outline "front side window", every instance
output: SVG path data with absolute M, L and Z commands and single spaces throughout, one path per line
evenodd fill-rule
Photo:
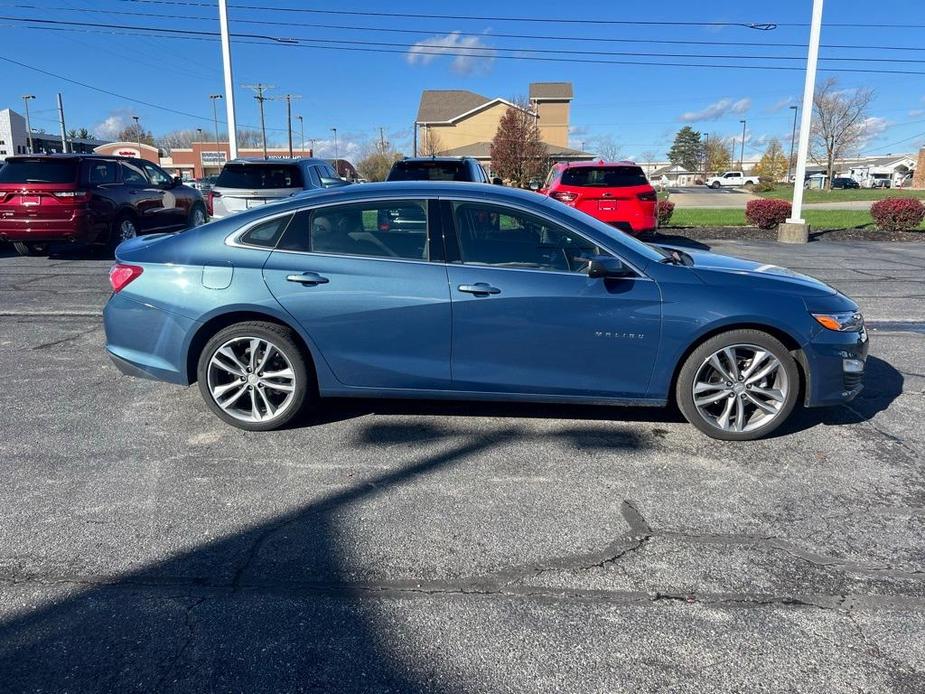
M 120 162 L 121 166 L 123 183 L 129 185 L 133 185 L 144 186 L 148 185 L 148 181 L 144 173 L 139 167 L 132 163 L 128 162 Z
M 166 186 L 172 184 L 172 179 L 163 171 L 157 167 L 149 163 L 141 164 L 148 175 L 148 176 L 152 184 L 158 186 Z
M 425 201 L 401 200 L 326 207 L 299 213 L 290 225 L 279 245 L 280 249 L 334 254 L 417 260 L 428 260 L 427 225 L 427 205 Z
M 462 263 L 500 267 L 581 273 L 587 271 L 590 257 L 609 254 L 604 249 L 569 230 L 536 216 L 499 206 L 465 202 L 453 204 L 455 221 Z

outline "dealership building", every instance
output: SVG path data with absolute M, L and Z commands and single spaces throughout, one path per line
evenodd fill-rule
M 173 148 L 168 157 L 162 157 L 159 163 L 162 167 L 186 179 L 197 179 L 220 174 L 221 169 L 230 157 L 228 142 L 193 142 L 190 148 Z M 263 148 L 238 149 L 238 158 L 264 158 Z M 268 159 L 289 159 L 289 148 L 267 148 Z M 293 157 L 312 157 L 311 149 L 300 149 L 296 147 L 293 150 Z

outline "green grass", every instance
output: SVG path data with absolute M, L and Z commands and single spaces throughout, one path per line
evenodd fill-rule
M 670 226 L 709 227 L 732 226 L 747 226 L 744 209 L 721 208 L 717 209 L 703 208 L 676 208 L 670 222 Z M 873 221 L 869 213 L 865 211 L 845 210 L 804 210 L 804 217 L 810 226 L 817 229 L 837 229 L 871 225 Z
M 804 203 L 863 201 L 874 201 L 890 197 L 913 197 L 925 199 L 925 190 L 893 189 L 852 189 L 827 191 L 814 189 L 804 190 Z M 773 191 L 765 192 L 754 192 L 758 197 L 792 200 L 793 186 L 780 184 Z

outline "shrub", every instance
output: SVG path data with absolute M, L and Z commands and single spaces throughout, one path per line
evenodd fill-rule
M 675 207 L 674 203 L 668 200 L 657 200 L 656 210 L 657 222 L 659 227 L 667 225 L 671 218 Z
M 898 231 L 915 229 L 925 218 L 925 206 L 919 199 L 913 198 L 885 198 L 876 202 L 871 206 L 870 211 L 878 229 L 886 231 Z
M 785 200 L 773 199 L 759 199 L 749 201 L 746 206 L 745 219 L 751 224 L 761 229 L 772 229 L 785 221 L 791 215 L 791 203 Z
M 773 179 L 766 177 L 760 177 L 757 185 L 752 186 L 752 190 L 755 192 L 770 192 L 776 190 L 776 183 Z

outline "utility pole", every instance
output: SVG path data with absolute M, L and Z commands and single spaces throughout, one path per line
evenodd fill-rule
M 135 123 L 135 127 L 137 144 L 139 149 L 139 157 L 141 154 L 141 132 L 139 123 L 140 117 L 134 114 L 132 117 Z
M 218 146 L 219 139 L 219 135 L 217 115 L 217 100 L 223 98 L 223 94 L 210 94 L 209 97 L 212 104 L 213 110 L 213 118 L 214 130 L 216 146 Z
M 384 137 L 384 132 L 383 127 L 379 127 L 380 135 L 380 150 L 384 153 L 386 149 L 386 143 Z
M 790 156 L 788 160 L 788 165 L 787 182 L 789 183 L 791 176 L 791 172 L 793 164 L 794 149 L 796 142 L 796 138 L 797 118 L 799 110 L 797 106 L 790 106 L 789 108 L 794 111 L 794 116 L 792 136 L 791 141 Z
M 34 153 L 33 146 L 32 132 L 30 118 L 28 102 L 37 98 L 33 95 L 24 95 L 22 98 L 24 103 L 25 109 L 26 133 L 27 137 L 28 151 L 29 155 Z
M 230 49 L 230 41 L 227 16 L 227 0 L 218 0 L 224 78 L 226 110 L 230 160 L 237 158 L 237 141 L 232 68 Z
M 332 131 L 334 140 L 334 153 L 335 151 L 334 164 L 335 171 L 339 177 L 338 163 L 338 155 L 337 132 L 336 128 L 329 129 Z
M 287 94 L 276 98 L 281 100 L 284 99 L 287 104 L 287 127 L 288 139 L 289 155 L 290 159 L 293 158 L 292 127 L 292 123 L 291 104 L 292 100 L 301 98 L 301 95 Z
M 62 95 L 59 91 L 57 95 L 57 99 L 59 116 L 59 120 L 61 132 L 62 150 L 63 153 L 68 153 L 68 145 L 67 141 L 63 105 Z
M 300 124 L 300 156 L 304 156 L 304 144 L 305 140 L 304 135 L 304 120 L 301 114 L 296 116 Z
M 244 88 L 254 89 L 256 93 L 254 98 L 259 102 L 260 119 L 262 138 L 262 146 L 264 159 L 268 159 L 266 133 L 264 111 L 264 102 L 269 98 L 263 95 L 267 91 L 274 88 L 273 85 L 265 85 L 261 83 L 254 85 L 240 85 Z
M 813 6 L 801 118 L 798 154 L 796 168 L 791 217 L 778 227 L 778 240 L 787 243 L 806 243 L 808 239 L 808 227 L 802 216 L 803 184 L 807 163 L 816 73 L 820 40 L 823 9 L 823 0 L 813 0 Z
M 742 136 L 740 154 L 740 167 L 739 165 L 740 172 L 744 174 L 744 148 L 746 133 L 746 120 L 742 120 L 739 122 L 743 124 Z
M 703 158 L 703 166 L 704 180 L 706 180 L 707 174 L 708 159 L 709 137 L 709 133 L 704 133 Z

